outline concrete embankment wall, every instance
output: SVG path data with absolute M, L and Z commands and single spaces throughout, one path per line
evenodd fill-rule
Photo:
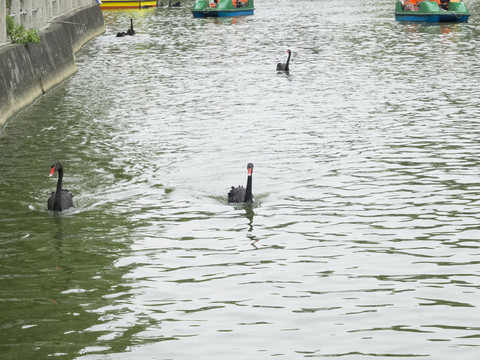
M 102 12 L 96 3 L 90 5 L 54 19 L 48 28 L 40 32 L 40 43 L 30 43 L 26 46 L 21 44 L 9 44 L 0 47 L 0 126 L 20 110 L 76 72 L 77 68 L 75 60 L 75 53 L 87 42 L 105 31 L 105 25 Z

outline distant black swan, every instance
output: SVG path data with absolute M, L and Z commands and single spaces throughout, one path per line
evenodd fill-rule
M 133 28 L 133 19 L 129 19 L 131 20 L 131 24 L 130 29 L 127 30 L 127 32 L 118 32 L 116 36 L 117 37 L 123 37 L 128 35 L 131 36 L 135 35 L 135 30 Z
M 253 164 L 248 162 L 247 168 L 248 172 L 246 189 L 242 186 L 234 187 L 233 186 L 228 194 L 228 202 L 231 203 L 249 203 L 249 204 L 253 202 L 252 187 L 252 182 Z
M 130 35 L 131 36 L 135 35 L 135 30 L 133 28 L 133 19 L 129 19 L 131 20 L 131 24 L 130 29 L 127 30 L 127 35 Z
M 285 63 L 278 63 L 277 66 L 276 70 L 279 71 L 289 71 L 289 65 L 291 54 L 291 50 L 287 50 L 288 55 L 287 62 Z
M 57 211 L 62 211 L 75 206 L 73 205 L 72 195 L 67 189 L 62 189 L 63 173 L 63 167 L 60 162 L 56 162 L 51 166 L 51 170 L 49 176 L 51 177 L 57 170 L 58 174 L 57 186 L 56 191 L 52 192 L 52 193 L 48 200 L 48 210 Z

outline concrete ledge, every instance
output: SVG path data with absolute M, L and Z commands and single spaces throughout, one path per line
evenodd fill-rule
M 0 48 L 0 72 L 2 75 L 0 79 L 0 126 L 18 111 L 32 102 L 43 93 L 35 73 L 27 48 L 22 45 L 8 45 Z
M 55 24 L 49 27 L 49 31 L 41 34 L 40 39 L 40 43 L 30 43 L 25 47 L 29 55 L 30 61 L 35 71 L 36 76 L 43 93 L 47 92 L 51 88 L 76 72 L 77 68 L 71 42 L 69 37 L 61 25 Z
M 49 27 L 40 33 L 40 43 L 24 45 L 18 44 L 12 44 L 0 47 L 0 103 L 0 127 L 20 110 L 76 72 L 75 53 L 87 42 L 93 38 L 105 32 L 105 24 L 100 7 L 96 3 L 54 19 Z

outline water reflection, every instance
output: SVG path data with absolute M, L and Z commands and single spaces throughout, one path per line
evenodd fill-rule
M 257 250 L 258 248 L 256 243 L 260 240 L 254 235 L 253 234 L 253 227 L 254 229 L 253 223 L 253 219 L 255 214 L 253 209 L 253 205 L 248 205 L 248 203 L 245 207 L 245 215 L 249 222 L 248 225 L 249 227 L 247 231 L 246 237 L 252 241 L 250 245 Z

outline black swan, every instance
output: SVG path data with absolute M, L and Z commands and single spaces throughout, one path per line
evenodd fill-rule
M 133 28 L 133 19 L 129 19 L 131 20 L 131 24 L 130 29 L 127 30 L 127 32 L 118 32 L 116 36 L 117 37 L 123 37 L 128 35 L 131 36 L 135 35 L 135 30 Z
M 242 186 L 234 187 L 233 186 L 228 194 L 228 203 L 247 203 L 249 204 L 253 202 L 252 187 L 252 182 L 253 164 L 248 162 L 247 168 L 248 172 L 246 189 Z
M 289 65 L 291 54 L 291 50 L 287 50 L 288 55 L 287 62 L 285 63 L 278 63 L 277 66 L 276 70 L 279 71 L 289 71 Z
M 56 162 L 51 166 L 51 170 L 49 176 L 51 177 L 56 170 L 58 172 L 58 176 L 57 185 L 56 191 L 52 192 L 52 193 L 48 200 L 48 210 L 58 211 L 62 211 L 75 206 L 74 206 L 72 198 L 72 194 L 66 189 L 62 189 L 63 173 L 63 167 L 60 162 Z
M 135 35 L 135 30 L 133 28 L 133 19 L 129 19 L 131 20 L 131 24 L 130 29 L 127 30 L 127 35 L 130 35 L 131 36 Z

